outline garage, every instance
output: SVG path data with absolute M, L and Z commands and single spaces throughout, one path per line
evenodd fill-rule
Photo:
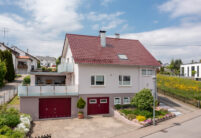
M 108 114 L 109 112 L 109 97 L 91 97 L 87 99 L 88 106 L 87 107 L 88 115 L 103 114 Z
M 70 117 L 71 115 L 71 98 L 41 98 L 43 99 L 39 99 L 39 117 L 40 119 L 45 118 L 51 118 L 66 117 Z

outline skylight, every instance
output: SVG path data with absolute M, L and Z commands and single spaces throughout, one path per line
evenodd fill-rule
M 128 59 L 126 55 L 122 54 L 118 54 L 119 59 L 123 60 L 127 60 Z

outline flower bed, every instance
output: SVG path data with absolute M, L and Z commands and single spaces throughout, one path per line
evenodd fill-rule
M 129 109 L 122 109 L 118 110 L 119 113 L 129 120 L 141 125 L 143 127 L 148 126 L 153 124 L 153 112 L 151 111 L 146 110 L 142 110 L 131 108 L 127 108 Z M 158 123 L 169 119 L 175 117 L 175 114 L 169 112 L 165 109 L 160 108 L 156 108 L 155 115 L 156 115 L 155 122 Z
M 7 109 L 6 106 L 4 106 L 0 108 L 0 137 L 8 137 L 24 138 L 29 130 L 30 126 L 31 118 L 29 115 L 21 114 L 20 115 L 19 111 L 13 108 L 11 108 Z M 22 126 L 25 126 L 26 129 L 23 129 Z

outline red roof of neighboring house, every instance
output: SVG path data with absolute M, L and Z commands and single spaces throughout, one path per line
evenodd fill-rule
M 31 59 L 27 56 L 19 56 L 16 58 L 23 59 Z
M 56 67 L 56 65 L 52 65 L 52 67 Z
M 159 62 L 153 57 L 141 43 L 137 40 L 122 39 L 114 38 L 106 38 L 106 47 L 102 47 L 100 44 L 100 37 L 98 36 L 90 36 L 82 35 L 70 34 L 66 34 L 66 36 L 70 45 L 70 46 L 75 63 L 81 63 L 102 64 L 109 64 L 126 65 L 130 65 L 151 66 L 160 66 Z M 118 54 L 123 54 L 127 56 L 128 58 L 127 60 L 123 60 L 119 59 Z

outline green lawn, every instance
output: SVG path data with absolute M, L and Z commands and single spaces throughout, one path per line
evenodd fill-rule
M 18 96 L 16 96 L 7 104 L 10 105 L 19 105 L 20 104 L 20 100 Z

